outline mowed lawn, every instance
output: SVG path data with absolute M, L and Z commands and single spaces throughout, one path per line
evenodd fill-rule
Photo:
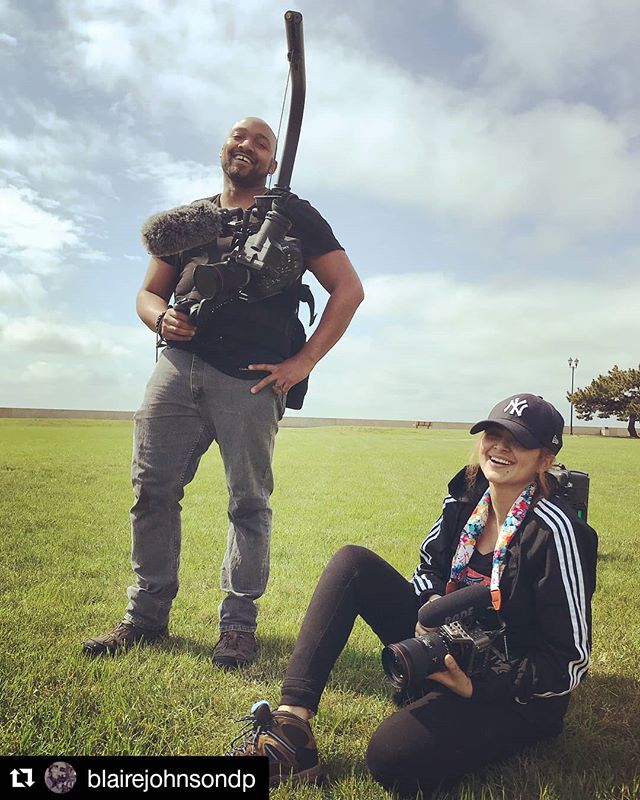
M 370 546 L 409 577 L 417 563 L 419 543 L 439 513 L 448 478 L 465 463 L 472 439 L 466 432 L 379 428 L 283 428 L 278 435 L 275 462 L 274 526 L 271 583 L 259 609 L 260 660 L 245 672 L 225 673 L 213 668 L 209 654 L 217 637 L 218 575 L 226 539 L 226 487 L 218 453 L 209 452 L 184 500 L 181 588 L 172 615 L 170 640 L 161 646 L 135 649 L 121 658 L 90 662 L 81 653 L 82 638 L 106 631 L 121 618 L 130 581 L 128 509 L 131 503 L 129 468 L 132 427 L 129 422 L 1 420 L 0 425 L 1 520 L 3 553 L 0 581 L 0 755 L 222 754 L 238 731 L 237 719 L 260 697 L 277 703 L 279 683 L 317 577 L 333 552 L 345 542 Z M 575 693 L 563 736 L 470 779 L 445 797 L 461 800 L 632 800 L 640 798 L 640 547 L 640 443 L 623 439 L 572 437 L 561 453 L 564 464 L 591 473 L 589 520 L 601 535 L 591 678 Z M 321 788 L 277 789 L 272 798 L 388 798 L 367 775 L 364 758 L 368 738 L 380 719 L 393 712 L 392 692 L 380 668 L 380 644 L 360 622 L 335 670 L 313 727 L 330 781 Z

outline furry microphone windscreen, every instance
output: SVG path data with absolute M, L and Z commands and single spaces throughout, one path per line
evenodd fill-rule
M 143 244 L 151 255 L 160 257 L 174 254 L 210 243 L 220 234 L 223 226 L 223 216 L 217 206 L 209 200 L 203 199 L 188 205 L 181 206 L 152 215 L 143 225 L 141 231 Z

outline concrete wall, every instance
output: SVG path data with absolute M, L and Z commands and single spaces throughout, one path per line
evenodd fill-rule
M 398 427 L 403 428 L 410 427 L 414 427 L 416 421 L 402 420 L 353 419 L 341 418 L 325 418 L 294 416 L 285 416 L 279 425 L 286 427 L 313 427 L 336 426 L 371 426 Z
M 18 408 L 0 408 L 0 418 L 77 419 L 97 419 L 132 420 L 134 411 L 118 411 Z M 307 427 L 342 426 L 373 427 L 416 428 L 416 420 L 398 420 L 331 418 L 306 417 L 293 415 L 285 416 L 281 423 L 282 427 L 302 428 Z M 573 430 L 575 435 L 604 435 L 612 437 L 628 437 L 626 426 L 604 427 L 597 424 L 591 425 L 574 425 Z M 420 427 L 415 430 L 426 432 L 430 429 L 455 429 L 468 430 L 473 423 L 466 422 L 431 421 L 430 428 Z M 569 435 L 568 425 L 564 430 L 565 435 Z
M 17 408 L 4 408 L 0 407 L 0 418 L 28 418 L 47 419 L 51 418 L 70 419 L 132 419 L 134 412 L 130 411 L 123 412 L 119 411 L 83 410 L 57 409 Z
M 282 427 L 310 427 L 331 426 L 388 427 L 411 428 L 426 432 L 430 430 L 469 430 L 472 426 L 473 422 L 431 421 L 430 427 L 422 426 L 416 427 L 416 420 L 389 420 L 367 419 L 329 418 L 297 417 L 285 417 L 280 423 Z M 574 424 L 573 431 L 575 435 L 590 435 L 628 438 L 628 432 L 626 427 L 603 427 L 596 424 L 591 426 L 584 425 L 578 426 Z M 569 436 L 569 426 L 564 427 L 564 436 Z

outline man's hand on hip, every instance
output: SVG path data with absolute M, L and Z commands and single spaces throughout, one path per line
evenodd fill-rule
M 309 375 L 313 366 L 308 360 L 296 355 L 278 364 L 252 364 L 248 366 L 249 370 L 261 371 L 271 373 L 251 388 L 251 393 L 255 394 L 270 385 L 275 394 L 284 395 L 294 386 Z

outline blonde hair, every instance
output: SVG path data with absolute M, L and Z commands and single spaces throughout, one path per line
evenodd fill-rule
M 536 473 L 536 488 L 535 499 L 544 498 L 548 498 L 552 492 L 552 480 L 547 467 L 543 467 L 542 464 L 548 462 L 550 458 L 553 464 L 556 454 L 548 448 L 542 447 L 539 458 L 539 466 Z M 469 493 L 473 493 L 475 489 L 478 478 L 481 473 L 479 462 L 480 460 L 480 452 L 484 431 L 481 437 L 475 440 L 469 456 L 469 462 L 465 472 L 466 486 Z

